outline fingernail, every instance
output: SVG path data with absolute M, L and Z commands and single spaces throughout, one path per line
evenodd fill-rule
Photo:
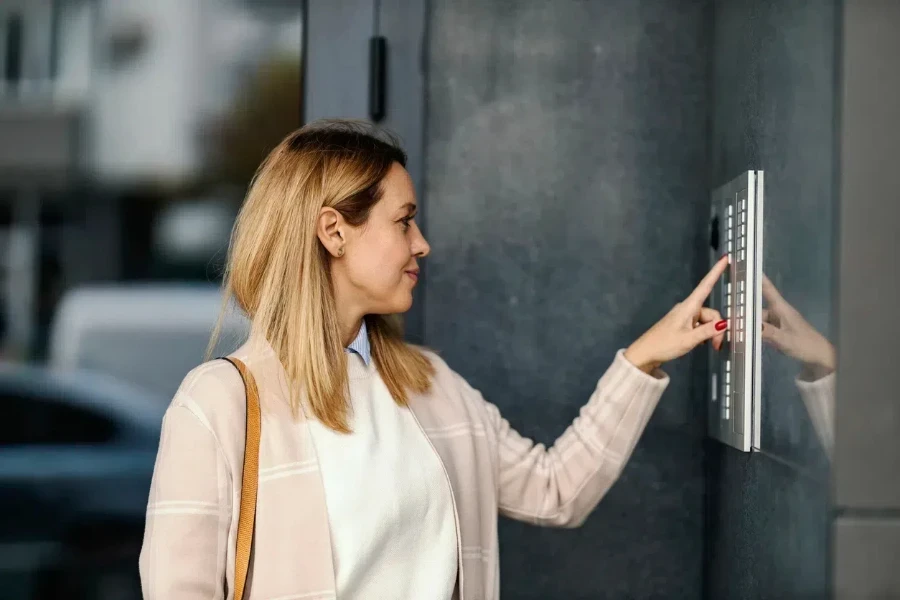
M 715 324 L 715 328 L 717 331 L 721 331 L 727 328 L 728 324 L 728 321 L 723 319 L 719 321 Z
M 729 255 L 727 252 L 721 256 L 720 259 L 720 260 L 725 258 L 729 256 Z

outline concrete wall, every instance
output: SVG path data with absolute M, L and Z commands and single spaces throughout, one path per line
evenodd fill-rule
M 711 187 L 721 185 L 745 169 L 760 168 L 766 172 L 763 268 L 786 299 L 825 336 L 833 330 L 832 303 L 834 204 L 836 3 L 823 0 L 752 0 L 716 0 L 714 8 L 712 67 Z M 763 351 L 762 453 L 744 454 L 710 440 L 707 459 L 708 497 L 706 597 L 714 600 L 769 598 L 825 598 L 828 590 L 828 534 L 829 524 L 828 461 L 794 383 L 801 366 L 767 346 Z
M 489 2 L 437 0 L 431 3 L 426 60 L 428 74 L 425 183 L 426 229 L 433 249 L 424 283 L 425 340 L 495 404 L 520 432 L 548 445 L 571 422 L 619 348 L 627 345 L 689 291 L 705 271 L 703 245 L 707 210 L 708 4 L 675 0 L 619 0 L 604 2 Z M 671 385 L 624 474 L 583 528 L 572 531 L 545 530 L 509 521 L 501 522 L 501 586 L 504 598 L 698 598 L 702 579 L 704 391 L 702 374 L 703 354 L 670 365 Z
M 834 529 L 834 585 L 836 598 L 850 600 L 900 597 L 900 571 L 897 567 L 900 550 L 900 439 L 900 405 L 894 380 L 900 324 L 896 308 L 900 303 L 900 270 L 897 265 L 900 243 L 897 228 L 900 218 L 900 197 L 896 183 L 897 141 L 900 135 L 900 72 L 895 64 L 900 52 L 900 4 L 891 0 L 844 0 L 841 102 L 840 210 L 841 226 L 839 309 L 839 370 L 834 488 L 837 517 Z

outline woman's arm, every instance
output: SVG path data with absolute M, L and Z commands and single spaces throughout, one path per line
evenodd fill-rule
M 668 383 L 668 378 L 658 369 L 662 364 L 685 354 L 698 345 L 710 340 L 716 349 L 722 344 L 728 324 L 716 311 L 702 306 L 729 264 L 727 257 L 722 257 L 687 298 L 674 307 L 626 350 L 619 350 L 612 365 L 600 380 L 594 393 L 572 424 L 550 449 L 522 437 L 511 428 L 495 406 L 487 403 L 488 418 L 497 440 L 499 510 L 508 516 L 546 526 L 573 527 L 580 525 L 619 476 Z
M 490 425 L 496 434 L 499 470 L 499 511 L 505 516 L 543 526 L 564 527 L 579 527 L 617 479 L 630 456 L 651 415 L 668 383 L 668 378 L 658 371 L 651 375 L 645 374 L 623 357 L 623 351 L 619 351 L 612 365 L 602 377 L 587 404 L 582 407 L 579 415 L 549 449 L 518 434 L 502 416 L 496 406 L 485 401 L 477 391 L 468 388 L 487 408 Z
M 214 435 L 201 411 L 189 397 L 177 395 L 164 417 L 160 443 L 149 496 L 144 539 L 139 564 L 144 600 L 204 600 L 224 598 L 226 547 L 231 516 L 229 495 L 230 483 L 222 452 Z

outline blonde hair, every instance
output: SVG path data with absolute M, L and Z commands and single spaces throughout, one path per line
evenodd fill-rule
M 295 415 L 305 407 L 327 427 L 339 432 L 350 433 L 347 357 L 342 344 L 331 278 L 330 257 L 315 232 L 322 207 L 335 208 L 351 226 L 362 226 L 382 194 L 381 183 L 395 161 L 405 167 L 406 156 L 394 139 L 359 121 L 331 120 L 314 122 L 290 134 L 270 153 L 257 170 L 238 216 L 232 233 L 224 279 L 225 302 L 235 301 L 250 317 L 252 335 L 261 335 L 273 347 L 285 370 L 290 384 L 290 403 Z M 409 391 L 420 393 L 428 391 L 435 368 L 419 349 L 405 343 L 397 316 L 369 315 L 365 316 L 375 365 L 396 403 L 406 406 Z M 224 315 L 224 308 L 209 348 L 215 344 Z

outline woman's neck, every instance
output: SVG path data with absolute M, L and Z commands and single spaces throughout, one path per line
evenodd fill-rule
M 348 347 L 355 339 L 359 333 L 362 323 L 362 319 L 360 319 L 353 325 L 345 330 L 342 326 L 342 342 L 344 347 Z
M 362 325 L 363 319 L 363 315 L 353 312 L 349 312 L 339 315 L 339 324 L 342 343 L 344 348 L 349 346 L 354 340 L 358 334 Z
M 337 311 L 338 321 L 342 343 L 345 348 L 351 344 L 359 332 L 365 313 L 354 300 L 356 299 L 351 289 L 340 283 L 345 279 L 340 277 L 334 281 L 334 300 Z

